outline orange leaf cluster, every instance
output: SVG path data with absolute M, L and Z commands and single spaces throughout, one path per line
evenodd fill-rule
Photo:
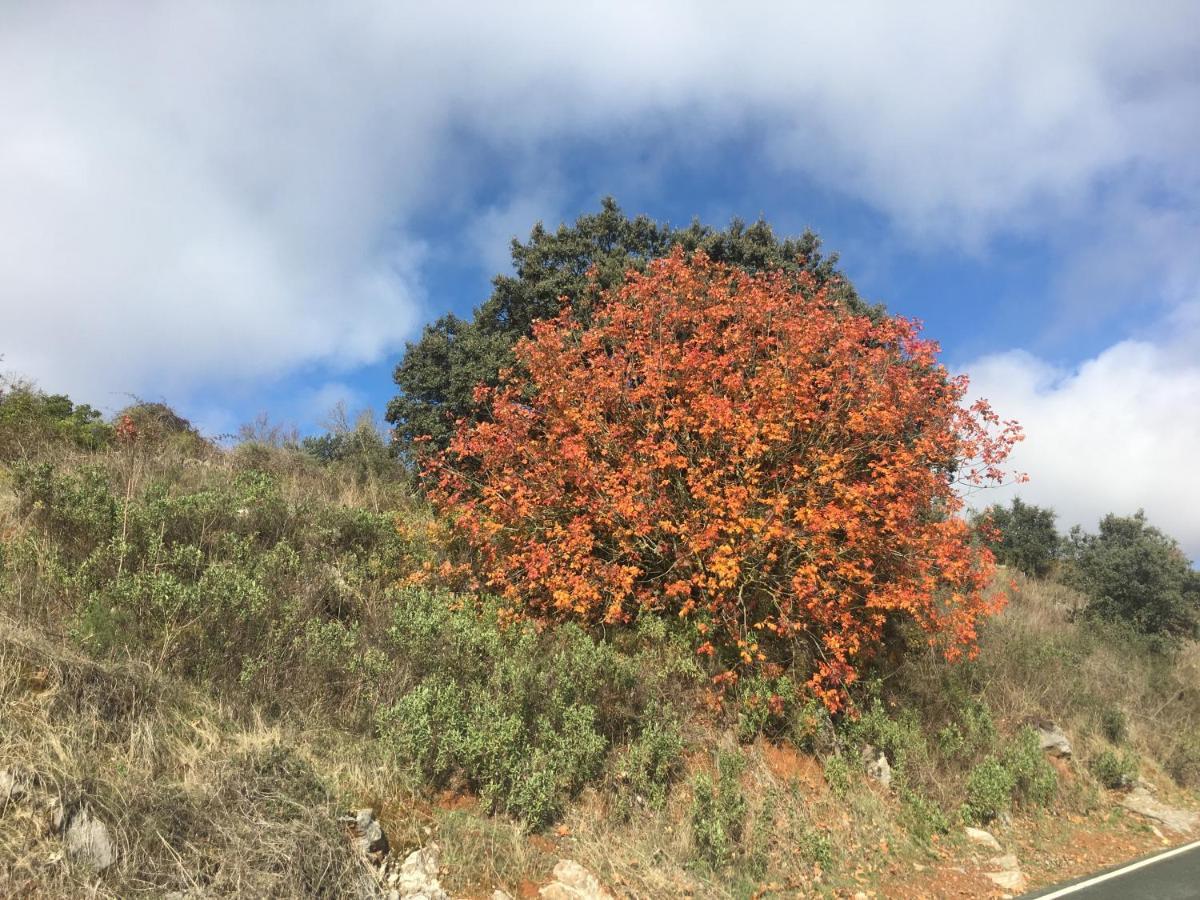
M 486 581 L 518 614 L 623 624 L 644 611 L 668 612 L 693 622 L 703 651 L 730 661 L 732 670 L 799 654 L 811 660 L 811 688 L 833 709 L 839 708 L 861 662 L 879 648 L 890 616 L 913 620 L 953 657 L 973 648 L 977 622 L 997 604 L 984 596 L 994 568 L 989 553 L 971 548 L 955 481 L 1000 481 L 1002 464 L 1021 432 L 1014 422 L 1001 423 L 984 402 L 965 408 L 966 378 L 949 376 L 911 320 L 853 315 L 805 276 L 745 272 L 677 251 L 603 296 L 589 325 L 581 325 L 569 310 L 540 324 L 515 348 L 518 364 L 495 389 L 479 388 L 491 420 L 460 426 L 448 451 L 430 465 L 431 494 L 479 554 Z

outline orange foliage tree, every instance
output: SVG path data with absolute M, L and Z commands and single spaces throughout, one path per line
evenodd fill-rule
M 428 471 L 432 496 L 478 553 L 483 577 L 516 614 L 618 624 L 650 611 L 691 620 L 701 652 L 727 660 L 720 681 L 748 667 L 807 659 L 813 691 L 833 710 L 840 706 L 861 662 L 879 649 L 890 616 L 915 621 L 951 658 L 973 650 L 978 621 L 999 603 L 984 594 L 995 568 L 989 552 L 971 546 L 955 482 L 1002 481 L 1001 466 L 1021 432 L 1015 422 L 1001 422 L 983 401 L 965 408 L 966 377 L 951 377 L 936 360 L 937 344 L 919 338 L 917 324 L 898 317 L 854 315 L 803 274 L 751 274 L 677 251 L 601 297 L 586 326 L 566 309 L 516 346 L 517 365 L 496 389 L 479 388 L 479 399 L 490 403 L 491 420 L 462 426 Z

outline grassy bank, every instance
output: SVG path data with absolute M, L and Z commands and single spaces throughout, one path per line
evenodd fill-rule
M 52 896 L 82 891 L 122 897 L 201 889 L 205 896 L 339 896 L 354 891 L 356 864 L 337 816 L 352 807 L 375 806 L 398 852 L 437 841 L 451 894 L 489 897 L 495 887 L 516 895 L 545 880 L 558 857 L 576 858 L 614 889 L 638 896 L 750 896 L 758 892 L 852 894 L 858 890 L 991 890 L 978 874 L 987 864 L 962 837 L 964 824 L 988 826 L 1040 880 L 1159 841 L 1149 826 L 1114 810 L 1114 789 L 1140 776 L 1172 802 L 1193 803 L 1200 780 L 1200 651 L 1193 641 L 1167 643 L 1074 616 L 1084 600 L 1060 584 L 1015 576 L 1011 604 L 984 628 L 978 659 L 950 666 L 918 640 L 898 641 L 855 690 L 856 713 L 835 719 L 791 689 L 805 674 L 784 672 L 745 681 L 722 698 L 711 691 L 711 673 L 671 622 L 647 617 L 635 630 L 609 632 L 504 622 L 494 600 L 473 591 L 458 549 L 397 471 L 250 441 L 228 451 L 167 435 L 155 442 L 90 449 L 50 442 L 11 456 L 0 472 L 0 765 L 30 774 L 38 796 L 88 804 L 117 834 L 120 859 L 100 876 L 70 862 L 32 804 L 8 803 L 0 817 L 0 891 Z M 1053 762 L 1039 749 L 1032 726 L 1047 719 L 1065 730 L 1075 748 L 1071 760 Z M 1097 858 L 1072 862 L 1061 846 L 1085 832 Z M 881 751 L 892 772 L 887 788 L 864 771 Z

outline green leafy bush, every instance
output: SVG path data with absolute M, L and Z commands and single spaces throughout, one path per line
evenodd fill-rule
M 963 808 L 964 816 L 969 820 L 985 824 L 1008 809 L 1014 801 L 1027 806 L 1043 806 L 1049 804 L 1057 790 L 1057 776 L 1041 751 L 1036 733 L 1031 728 L 1026 728 L 1017 734 L 1014 740 L 1002 754 L 989 756 L 971 770 L 966 783 L 966 798 Z
M 1176 636 L 1195 636 L 1200 634 L 1200 577 L 1176 541 L 1148 523 L 1143 512 L 1127 517 L 1108 515 L 1101 521 L 1098 535 L 1085 534 L 1078 528 L 1072 530 L 1066 551 L 1070 566 L 1066 574 L 1066 581 L 1091 598 L 1086 612 L 1095 618 L 1129 623 L 1143 633 Z
M 1089 760 L 1088 767 L 1097 780 L 1106 788 L 1117 789 L 1129 786 L 1137 776 L 1138 770 L 1137 756 L 1129 752 L 1117 752 L 1110 749 L 1104 749 Z
M 1053 510 L 1025 503 L 1016 496 L 1008 508 L 997 503 L 972 519 L 976 531 L 995 555 L 998 562 L 1018 569 L 1027 575 L 1041 578 L 1049 574 L 1060 553 L 1061 539 L 1055 528 L 1055 514 Z
M 460 777 L 479 794 L 490 809 L 505 812 L 537 828 L 557 818 L 565 802 L 599 774 L 609 750 L 627 737 L 635 738 L 626 755 L 634 778 L 652 797 L 665 788 L 682 746 L 677 735 L 663 726 L 658 706 L 648 706 L 637 685 L 654 679 L 653 670 L 646 673 L 636 654 L 626 655 L 573 625 L 540 632 L 527 622 L 500 626 L 497 605 L 487 605 L 480 611 L 443 593 L 408 588 L 396 593 L 394 620 L 388 635 L 392 654 L 404 662 L 406 686 L 396 701 L 382 708 L 377 715 L 378 732 L 402 760 L 408 760 L 421 780 L 441 787 Z
M 748 808 L 748 804 L 740 788 L 739 779 L 745 763 L 740 754 L 720 752 L 717 761 L 718 774 L 715 783 L 708 773 L 697 775 L 693 783 L 693 801 L 691 815 L 693 845 L 696 856 L 714 869 L 722 868 L 733 860 L 742 839 Z

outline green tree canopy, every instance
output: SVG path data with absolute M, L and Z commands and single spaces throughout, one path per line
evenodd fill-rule
M 712 260 L 754 271 L 770 268 L 812 272 L 820 285 L 830 285 L 840 300 L 858 311 L 871 311 L 836 269 L 837 255 L 821 255 L 819 238 L 809 230 L 797 238 L 779 239 L 764 220 L 748 225 L 737 218 L 721 231 L 695 221 L 688 227 L 676 229 L 643 216 L 628 218 L 612 198 L 605 198 L 598 213 L 581 216 L 572 226 L 562 225 L 553 233 L 537 223 L 527 242 L 512 241 L 513 275 L 498 275 L 493 281 L 493 292 L 468 321 L 450 314 L 427 326 L 419 340 L 409 343 L 393 377 L 400 391 L 389 404 L 385 418 L 394 426 L 396 448 L 403 457 L 414 458 L 422 445 L 430 449 L 444 449 L 457 419 L 473 420 L 481 414 L 472 395 L 477 384 L 495 385 L 499 371 L 513 364 L 512 348 L 518 339 L 530 332 L 532 322 L 558 314 L 563 295 L 571 299 L 576 316 L 587 319 L 593 288 L 603 290 L 621 282 L 628 268 L 640 268 L 679 244 L 689 251 L 702 248 Z M 593 287 L 587 274 L 594 268 L 597 278 Z
M 1085 534 L 1077 526 L 1072 531 L 1065 548 L 1070 565 L 1066 580 L 1092 598 L 1087 613 L 1104 618 L 1128 622 L 1144 633 L 1193 636 L 1200 632 L 1200 572 L 1195 571 L 1177 541 L 1148 523 L 1141 510 L 1134 516 L 1122 517 L 1110 514 L 1101 521 L 1098 534 Z
M 1025 503 L 1018 497 L 1014 497 L 1010 506 L 995 504 L 973 519 L 979 533 L 983 535 L 985 544 L 991 549 L 999 563 L 1016 568 L 1030 576 L 1045 577 L 1051 570 L 1059 554 L 1061 539 L 1055 527 L 1056 513 L 1051 509 Z M 991 523 L 991 532 L 981 526 L 985 523 Z

